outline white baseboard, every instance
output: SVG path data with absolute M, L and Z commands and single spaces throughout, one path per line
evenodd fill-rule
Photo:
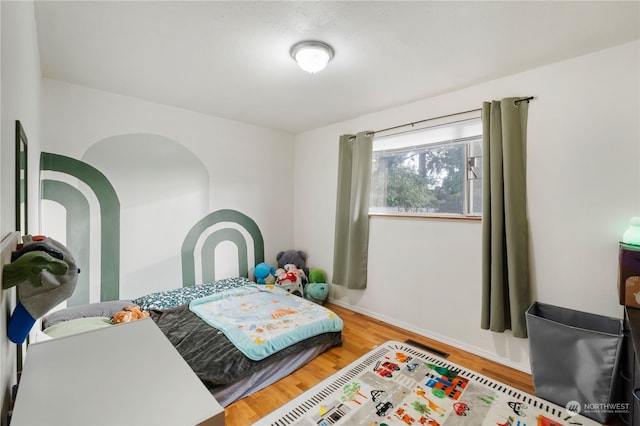
M 483 349 L 472 346 L 446 336 L 423 329 L 418 328 L 412 325 L 360 307 L 351 305 L 329 297 L 329 302 L 336 305 L 362 314 L 401 328 L 411 332 L 440 342 L 451 346 L 509 367 L 526 373 L 531 374 L 530 368 L 514 362 L 510 359 L 499 356 Z

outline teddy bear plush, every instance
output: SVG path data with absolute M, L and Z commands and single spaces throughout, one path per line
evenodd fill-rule
M 265 262 L 263 262 L 255 266 L 254 271 L 254 275 L 258 284 L 274 284 L 276 280 L 275 275 L 276 271 L 275 267 L 272 266 Z
M 300 269 L 304 272 L 305 276 L 309 276 L 309 270 L 306 266 L 307 255 L 304 251 L 288 250 L 279 252 L 276 257 L 277 261 L 277 268 L 284 268 L 285 265 L 289 264 L 293 264 L 298 269 Z
M 149 312 L 142 311 L 139 306 L 135 305 L 131 305 L 124 308 L 124 309 L 114 314 L 112 320 L 112 324 L 118 324 L 133 321 L 140 319 L 145 318 L 150 316 Z

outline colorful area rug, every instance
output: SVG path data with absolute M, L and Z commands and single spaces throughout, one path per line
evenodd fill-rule
M 454 364 L 427 352 L 404 343 L 389 341 L 370 352 L 256 423 L 261 426 L 316 425 L 409 425 L 448 426 L 470 425 L 475 426 L 547 426 L 574 425 L 591 426 L 599 423 L 541 399 Z

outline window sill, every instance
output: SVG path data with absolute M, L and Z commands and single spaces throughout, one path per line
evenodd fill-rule
M 430 215 L 408 214 L 400 214 L 378 213 L 368 213 L 369 218 L 373 217 L 388 218 L 416 219 L 434 219 L 438 220 L 471 221 L 476 221 L 480 222 L 483 218 L 480 216 L 472 216 L 450 215 Z

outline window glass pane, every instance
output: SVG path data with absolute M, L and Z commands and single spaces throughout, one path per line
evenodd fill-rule
M 482 215 L 482 180 L 478 179 L 470 181 L 471 198 L 471 202 L 469 208 L 469 214 L 474 215 Z
M 482 140 L 480 139 L 469 143 L 469 168 L 468 172 L 469 184 L 469 214 L 474 215 L 482 215 L 482 209 Z
M 479 119 L 473 119 L 442 126 L 404 133 L 374 140 L 370 204 L 370 213 L 442 215 L 461 215 L 481 213 L 482 204 L 481 135 L 481 124 Z

